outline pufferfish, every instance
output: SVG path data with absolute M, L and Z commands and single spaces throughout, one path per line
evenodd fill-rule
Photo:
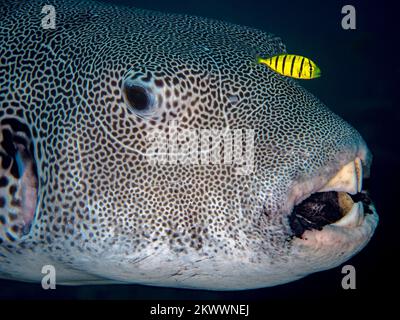
M 300 79 L 312 79 L 320 77 L 321 72 L 318 66 L 310 59 L 299 55 L 289 54 L 282 54 L 267 58 L 257 57 L 257 62 L 266 65 L 276 72 L 282 75 L 289 77 Z
M 351 126 L 295 81 L 282 81 L 282 76 L 255 64 L 254 51 L 261 52 L 275 62 L 278 69 L 299 76 L 313 68 L 309 60 L 288 55 L 281 39 L 264 31 L 203 18 L 149 11 L 88 0 L 0 0 L 0 279 L 43 283 L 45 270 L 53 270 L 56 285 L 117 284 L 138 284 L 212 290 L 240 290 L 274 286 L 296 280 L 312 273 L 333 268 L 348 260 L 368 244 L 378 223 L 378 214 L 362 182 L 369 174 L 372 156 L 362 136 Z M 42 11 L 50 3 L 55 8 L 55 29 L 43 28 Z

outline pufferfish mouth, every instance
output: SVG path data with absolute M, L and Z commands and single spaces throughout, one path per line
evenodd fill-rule
M 301 237 L 306 230 L 322 230 L 323 226 L 330 225 L 352 228 L 360 226 L 363 222 L 366 215 L 373 214 L 373 206 L 368 194 L 365 181 L 363 182 L 363 173 L 361 160 L 358 158 L 343 166 L 335 176 L 329 180 L 327 184 L 318 191 L 313 193 L 294 207 L 289 217 L 290 226 L 294 236 L 301 238 Z

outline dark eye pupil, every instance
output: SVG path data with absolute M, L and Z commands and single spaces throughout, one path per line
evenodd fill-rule
M 130 87 L 126 87 L 126 97 L 131 107 L 137 110 L 144 110 L 148 108 L 150 104 L 149 98 L 147 93 L 145 89 L 141 87 L 137 86 L 132 86 Z

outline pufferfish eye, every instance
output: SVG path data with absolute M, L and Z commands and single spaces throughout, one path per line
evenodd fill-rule
M 125 102 L 132 111 L 137 112 L 144 112 L 148 111 L 152 108 L 153 104 L 153 96 L 151 92 L 146 88 L 143 85 L 132 83 L 128 81 L 123 85 L 123 94 Z

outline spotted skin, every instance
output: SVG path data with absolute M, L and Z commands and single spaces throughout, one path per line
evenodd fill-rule
M 197 17 L 161 13 L 88 1 L 2 1 L 0 29 L 0 137 L 4 142 L 5 132 L 25 137 L 19 154 L 26 154 L 23 168 L 14 176 L 5 164 L 7 152 L 1 153 L 0 175 L 7 179 L 7 186 L 0 186 L 0 219 L 6 220 L 0 226 L 0 277 L 28 281 L 41 281 L 41 266 L 48 264 L 56 266 L 58 284 L 127 283 L 228 290 L 270 286 L 294 280 L 309 273 L 330 268 L 348 259 L 367 243 L 376 225 L 377 215 L 371 215 L 360 229 L 311 231 L 302 239 L 294 237 L 289 225 L 288 217 L 296 201 L 320 187 L 346 163 L 359 156 L 368 172 L 371 156 L 359 133 L 295 82 L 255 63 L 256 56 L 272 56 L 285 53 L 285 47 L 279 38 L 255 29 Z M 151 164 L 145 155 L 150 143 L 145 136 L 153 129 L 167 131 L 172 120 L 181 129 L 254 129 L 254 171 L 247 175 L 237 175 L 237 165 L 195 165 Z M 12 227 L 7 220 L 11 209 L 6 188 L 14 181 L 20 190 L 28 188 L 34 196 L 22 198 L 22 204 L 34 206 L 30 215 L 20 208 L 14 209 L 20 222 L 12 238 L 5 236 Z M 154 104 L 145 113 L 136 110 L 124 100 L 123 85 L 128 82 L 143 86 L 153 98 Z M 42 6 L 50 4 L 56 8 L 56 26 L 54 30 L 41 28 Z M 331 242 L 321 247 L 308 242 L 320 235 L 328 236 Z M 13 137 L 12 144 L 19 150 Z

